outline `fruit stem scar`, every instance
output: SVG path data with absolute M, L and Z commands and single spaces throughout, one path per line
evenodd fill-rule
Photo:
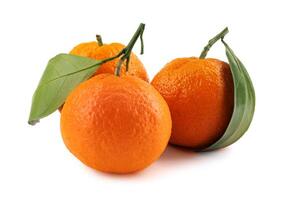
M 207 55 L 207 54 L 210 49 L 219 39 L 223 39 L 225 35 L 229 32 L 228 27 L 227 27 L 222 30 L 224 31 L 222 31 L 210 40 L 209 40 L 207 45 L 204 48 L 199 57 L 200 59 L 204 59 Z
M 97 40 L 99 46 L 103 46 L 103 43 L 101 35 L 97 34 L 96 36 L 96 40 Z

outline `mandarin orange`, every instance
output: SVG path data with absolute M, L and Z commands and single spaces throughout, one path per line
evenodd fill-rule
M 153 86 L 135 76 L 123 75 L 119 77 L 112 74 L 101 74 L 95 76 L 81 84 L 71 92 L 66 101 L 61 114 L 61 127 L 62 137 L 66 146 L 77 158 L 88 166 L 95 169 L 106 172 L 119 173 L 128 173 L 140 170 L 148 166 L 160 157 L 166 147 L 170 137 L 171 129 L 171 115 L 167 104 L 161 95 L 155 90 Z
M 219 60 L 210 58 L 202 59 L 191 57 L 193 58 L 179 58 L 175 59 L 166 65 L 154 78 L 151 83 L 161 94 L 165 99 L 169 106 L 172 118 L 172 131 L 170 143 L 188 147 L 195 149 L 201 149 L 206 147 L 213 143 L 223 135 L 232 116 L 234 101 L 234 91 L 232 75 L 228 64 Z
M 85 42 L 87 43 L 82 43 L 74 47 L 70 52 L 70 54 L 75 55 L 87 57 L 96 59 L 101 60 L 112 57 L 118 54 L 125 46 L 119 43 L 103 44 L 99 44 L 96 42 Z M 120 73 L 125 74 L 136 76 L 148 82 L 148 76 L 143 64 L 142 63 L 137 56 L 133 53 L 131 53 L 128 72 L 126 72 L 125 62 Z M 99 69 L 96 71 L 95 75 L 103 73 L 109 73 L 114 74 L 116 66 L 118 62 L 119 58 L 118 58 L 111 61 L 105 63 L 101 65 Z

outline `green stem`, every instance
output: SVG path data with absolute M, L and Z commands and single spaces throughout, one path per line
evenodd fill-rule
M 134 46 L 138 38 L 139 37 L 140 37 L 141 45 L 141 54 L 143 54 L 144 48 L 142 36 L 145 26 L 145 24 L 141 23 L 127 46 L 121 50 L 118 54 L 112 57 L 101 60 L 97 63 L 96 64 L 84 69 L 85 70 L 89 69 L 97 65 L 99 65 L 103 64 L 107 62 L 115 59 L 121 57 L 119 60 L 115 70 L 115 74 L 116 76 L 120 76 L 121 66 L 126 59 L 126 71 L 128 71 L 128 66 L 132 49 Z
M 142 36 L 144 31 L 145 25 L 146 24 L 141 23 L 138 28 L 137 30 L 128 44 L 119 54 L 123 55 L 120 59 L 117 65 L 115 70 L 115 74 L 116 76 L 120 76 L 121 67 L 124 61 L 126 60 L 126 71 L 128 71 L 128 66 L 132 50 L 138 38 L 140 37 L 141 45 L 141 54 L 143 54 L 144 48 Z
M 101 35 L 96 34 L 98 35 L 96 35 L 96 39 L 97 41 L 99 46 L 103 46 L 103 43 Z
M 215 37 L 208 41 L 208 43 L 204 48 L 199 57 L 200 59 L 204 59 L 207 55 L 208 52 L 214 43 L 215 44 L 219 39 L 223 39 L 225 35 L 229 32 L 228 28 L 226 27 L 225 29 L 215 36 Z
M 98 64 L 100 65 L 112 60 L 117 58 L 121 56 L 123 53 L 123 51 L 120 51 L 122 52 L 118 52 L 120 53 L 112 57 L 101 60 L 102 61 Z

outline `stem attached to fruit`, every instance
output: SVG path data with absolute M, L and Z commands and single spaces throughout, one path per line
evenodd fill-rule
M 212 46 L 216 42 L 220 39 L 223 39 L 225 35 L 229 32 L 228 28 L 226 27 L 223 31 L 216 35 L 215 37 L 210 40 L 209 41 L 208 43 L 204 48 L 199 57 L 200 59 L 204 59 L 207 55 L 208 52 Z
M 144 31 L 145 25 L 146 24 L 141 23 L 138 28 L 137 30 L 128 44 L 119 54 L 123 55 L 120 59 L 117 65 L 115 70 L 115 74 L 116 76 L 120 76 L 121 67 L 124 61 L 126 60 L 126 71 L 128 71 L 128 67 L 132 50 L 138 38 L 140 37 L 141 45 L 141 54 L 143 54 L 144 48 L 142 36 Z
M 121 50 L 118 54 L 112 57 L 104 59 L 105 60 L 100 60 L 96 65 L 100 65 L 120 57 L 115 70 L 115 74 L 116 76 L 120 76 L 121 67 L 125 60 L 126 62 L 126 71 L 128 71 L 128 67 L 132 50 L 138 38 L 140 37 L 141 45 L 141 54 L 143 54 L 144 50 L 143 40 L 142 36 L 144 31 L 145 25 L 146 24 L 141 23 L 130 41 L 126 47 Z M 98 35 L 96 35 L 98 43 L 99 43 L 100 46 L 100 41 L 101 37 Z M 90 68 L 95 66 L 94 65 L 92 66 L 88 67 Z M 101 41 L 102 43 L 102 40 Z
M 98 35 L 96 35 L 96 39 L 97 41 L 99 46 L 103 46 L 103 43 L 101 35 L 96 34 Z

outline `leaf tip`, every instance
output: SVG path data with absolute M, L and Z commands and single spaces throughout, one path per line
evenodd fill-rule
M 40 121 L 38 120 L 30 120 L 29 119 L 28 124 L 33 126 Z

